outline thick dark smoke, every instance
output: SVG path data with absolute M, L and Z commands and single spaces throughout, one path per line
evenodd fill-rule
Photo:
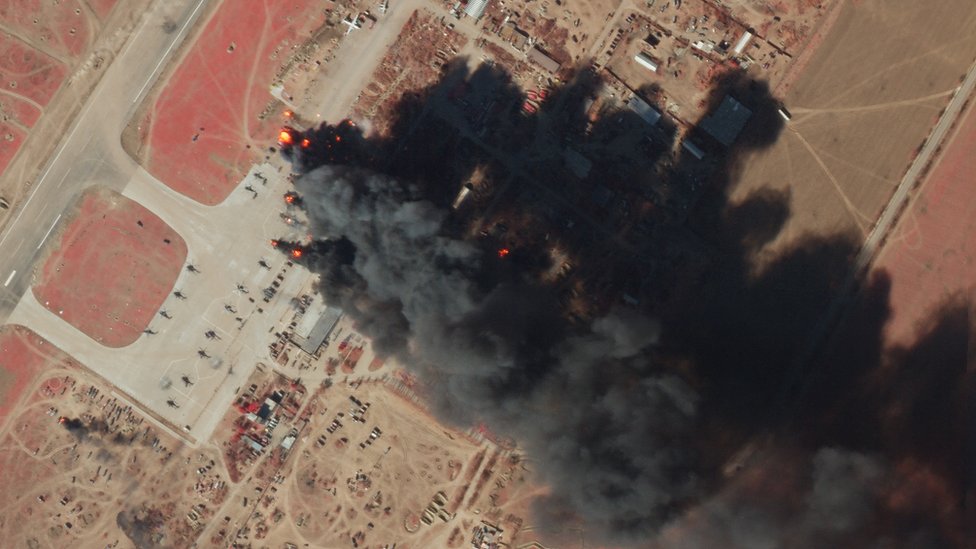
M 432 388 L 430 397 L 441 416 L 462 424 L 483 423 L 522 442 L 533 459 L 546 464 L 540 471 L 553 490 L 537 507 L 553 520 L 583 516 L 590 528 L 608 536 L 643 540 L 697 494 L 696 478 L 689 466 L 695 462 L 686 442 L 695 417 L 696 396 L 679 377 L 656 372 L 649 353 L 657 337 L 657 325 L 632 313 L 612 313 L 582 333 L 569 331 L 547 289 L 513 279 L 486 288 L 474 281 L 488 258 L 468 243 L 443 235 L 445 213 L 429 202 L 416 198 L 408 187 L 385 176 L 350 168 L 322 167 L 300 178 L 295 185 L 305 198 L 311 227 L 317 238 L 333 240 L 316 245 L 308 260 L 312 269 L 322 274 L 321 292 L 353 317 L 360 329 L 373 338 L 377 349 L 417 368 Z
M 349 124 L 310 131 L 317 153 L 292 157 L 314 240 L 301 246 L 303 262 L 321 275 L 320 293 L 349 314 L 382 354 L 395 356 L 425 380 L 427 397 L 440 417 L 463 426 L 480 424 L 519 441 L 549 493 L 534 503 L 536 533 L 582 526 L 587 541 L 666 549 L 872 547 L 963 547 L 967 536 L 961 496 L 974 485 L 965 465 L 964 425 L 971 425 L 972 377 L 967 361 L 970 329 L 968 301 L 919 320 L 919 340 L 909 347 L 889 348 L 882 333 L 889 314 L 890 278 L 882 273 L 863 280 L 848 317 L 810 361 L 798 360 L 837 295 L 859 246 L 859 235 L 805 235 L 772 257 L 767 250 L 790 216 L 790 194 L 765 190 L 732 204 L 727 196 L 749 154 L 775 141 L 783 125 L 767 86 L 735 77 L 712 91 L 713 107 L 731 89 L 753 109 L 754 118 L 731 151 L 713 149 L 707 190 L 683 217 L 681 203 L 667 205 L 667 188 L 699 184 L 703 165 L 689 156 L 671 157 L 674 134 L 659 126 L 637 162 L 608 146 L 627 127 L 646 128 L 628 111 L 605 116 L 589 127 L 584 100 L 594 90 L 582 81 L 554 91 L 548 116 L 511 116 L 524 99 L 504 73 L 491 74 L 501 113 L 479 133 L 486 147 L 478 147 L 441 117 L 423 114 L 455 108 L 443 103 L 468 72 L 459 65 L 429 90 L 404 98 L 389 137 L 363 137 Z M 600 241 L 605 225 L 575 215 L 572 201 L 585 199 L 596 184 L 624 186 L 628 200 L 647 187 L 666 203 L 636 216 L 650 225 L 637 246 Z M 547 268 L 550 231 L 577 269 L 568 280 L 595 294 L 583 296 L 590 309 L 578 316 L 569 314 L 568 287 L 539 282 Z M 561 181 L 564 143 L 592 150 L 594 176 L 568 186 Z M 457 190 L 482 170 L 486 180 L 472 194 L 478 219 L 447 209 Z M 611 304 L 631 288 L 660 322 Z M 655 159 L 675 164 L 671 172 L 643 172 Z M 494 244 L 513 247 L 506 257 L 495 256 Z M 503 219 L 517 236 L 498 236 Z M 736 465 L 744 446 L 756 456 Z M 708 144 L 707 136 L 693 129 L 691 137 Z M 465 239 L 466 232 L 482 234 L 483 240 Z M 298 244 L 283 243 L 282 250 L 290 254 Z

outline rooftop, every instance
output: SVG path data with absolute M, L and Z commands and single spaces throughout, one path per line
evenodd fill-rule
M 718 109 L 701 122 L 700 127 L 708 134 L 727 147 L 733 143 L 751 116 L 752 111 L 730 96 L 726 96 L 723 100 Z

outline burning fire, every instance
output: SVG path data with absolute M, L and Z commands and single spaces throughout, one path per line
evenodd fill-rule
M 292 250 L 291 254 L 293 258 L 298 259 L 302 257 L 303 253 L 302 249 L 298 248 L 296 248 Z
M 499 258 L 504 258 L 510 254 L 510 250 L 507 248 L 502 248 L 498 250 L 497 254 Z
M 282 129 L 279 133 L 278 140 L 280 144 L 285 145 L 292 145 L 294 141 L 294 137 L 290 131 L 286 129 Z
M 304 138 L 301 142 L 301 147 L 304 148 L 308 148 L 311 144 L 310 140 L 308 138 Z

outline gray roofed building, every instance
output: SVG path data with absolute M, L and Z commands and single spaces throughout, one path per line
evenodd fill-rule
M 481 17 L 488 5 L 488 0 L 470 0 L 465 9 L 465 14 L 476 20 Z
M 627 103 L 627 107 L 643 119 L 647 124 L 652 126 L 656 124 L 661 117 L 661 113 L 641 98 L 635 95 Z
M 325 341 L 337 324 L 343 313 L 342 309 L 335 307 L 325 307 L 321 314 L 307 335 L 303 336 L 297 332 L 292 336 L 292 340 L 301 350 L 310 355 L 314 355 Z
M 548 72 L 553 73 L 557 72 L 561 66 L 561 64 L 549 56 L 537 47 L 533 47 L 527 54 L 529 60 L 538 65 Z
M 751 116 L 752 111 L 730 96 L 726 96 L 718 108 L 701 122 L 700 127 L 708 134 L 727 147 L 733 143 L 744 127 Z

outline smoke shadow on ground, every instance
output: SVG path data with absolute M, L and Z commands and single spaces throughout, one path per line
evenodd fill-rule
M 541 476 L 554 486 L 542 520 L 550 527 L 571 516 L 603 539 L 644 543 L 660 528 L 729 483 L 721 468 L 745 442 L 768 432 L 793 440 L 799 424 L 811 457 L 819 447 L 838 446 L 910 456 L 932 466 L 943 479 L 959 474 L 959 462 L 940 463 L 927 453 L 910 454 L 916 441 L 943 442 L 956 431 L 930 430 L 938 413 L 905 414 L 886 443 L 878 414 L 910 396 L 908 409 L 949 413 L 940 399 L 962 372 L 948 366 L 941 375 L 919 373 L 917 366 L 955 346 L 966 337 L 957 308 L 944 311 L 916 346 L 888 353 L 882 340 L 891 283 L 883 272 L 861 283 L 854 324 L 844 323 L 845 335 L 855 342 L 805 364 L 795 363 L 842 287 L 861 242 L 848 234 L 802 235 L 773 258 L 764 253 L 790 217 L 790 195 L 766 189 L 733 204 L 728 199 L 751 155 L 775 143 L 784 125 L 767 85 L 738 72 L 727 75 L 708 99 L 709 113 L 730 93 L 754 113 L 734 146 L 725 149 L 698 126 L 681 129 L 666 119 L 651 126 L 632 109 L 605 106 L 593 117 L 599 79 L 586 72 L 552 92 L 533 114 L 525 114 L 526 95 L 502 69 L 481 65 L 472 71 L 464 59 L 448 64 L 439 82 L 403 96 L 386 136 L 366 135 L 352 124 L 326 125 L 306 131 L 314 146 L 293 161 L 301 173 L 329 166 L 318 178 L 303 178 L 305 192 L 329 197 L 335 217 L 345 217 L 347 206 L 370 207 L 347 217 L 369 233 L 339 255 L 331 243 L 305 261 L 323 276 L 322 293 L 342 306 L 382 351 L 415 359 L 441 417 L 457 422 L 479 421 L 515 439 L 548 466 Z M 889 359 L 900 365 L 890 393 L 857 400 L 867 380 L 882 373 Z M 377 212 L 405 215 L 405 203 L 418 231 L 409 237 L 384 240 L 391 229 Z M 785 420 L 777 406 L 790 379 L 815 371 Z M 344 237 L 339 220 L 317 226 L 319 238 Z M 436 331 L 416 320 L 420 306 L 436 309 Z M 430 304 L 404 293 L 403 288 L 430 290 Z M 680 144 L 688 138 L 705 154 L 701 159 Z M 471 197 L 460 207 L 452 207 L 467 183 Z M 342 191 L 320 191 L 333 180 L 349 187 Z M 408 350 L 414 339 L 423 339 L 424 353 Z M 428 257 L 409 259 L 403 244 Z M 649 324 L 624 308 L 658 320 Z

